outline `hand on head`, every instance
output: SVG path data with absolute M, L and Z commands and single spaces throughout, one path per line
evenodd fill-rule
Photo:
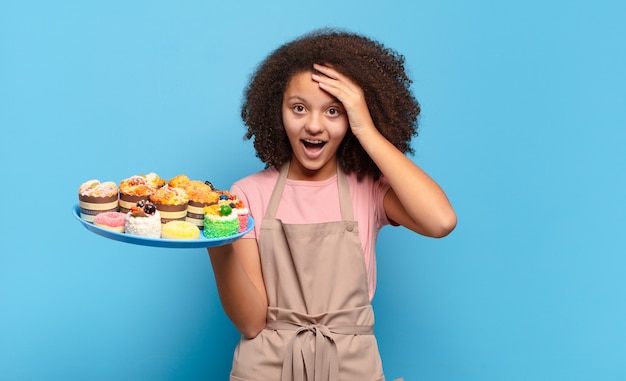
M 362 88 L 351 79 L 330 65 L 326 65 L 314 64 L 314 69 L 321 74 L 312 73 L 312 79 L 318 83 L 321 88 L 339 100 L 343 105 L 347 113 L 351 129 L 357 138 L 364 129 L 371 128 L 375 128 L 368 108 Z

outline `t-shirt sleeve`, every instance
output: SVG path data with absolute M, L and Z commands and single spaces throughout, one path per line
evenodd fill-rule
M 278 176 L 278 171 L 272 168 L 266 169 L 243 178 L 235 182 L 230 188 L 230 192 L 239 198 L 249 210 L 249 214 L 254 220 L 254 227 L 250 232 L 243 236 L 243 238 L 257 238 L 260 234 L 261 224 L 265 210 L 265 206 L 267 202 Z
M 387 193 L 391 188 L 390 184 L 385 177 L 381 177 L 378 181 L 374 181 L 372 188 L 373 199 L 376 203 L 377 225 L 378 230 L 385 225 L 399 226 L 399 224 L 394 221 L 390 220 L 387 215 L 384 208 L 384 198 Z

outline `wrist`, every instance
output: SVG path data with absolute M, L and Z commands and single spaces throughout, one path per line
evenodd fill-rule
M 369 124 L 353 130 L 351 130 L 361 145 L 367 150 L 368 145 L 374 144 L 381 139 L 386 140 L 377 128 L 373 124 Z

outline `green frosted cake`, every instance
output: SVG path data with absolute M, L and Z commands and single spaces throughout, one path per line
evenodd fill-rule
M 204 208 L 205 213 L 204 218 L 204 226 L 203 233 L 206 238 L 221 238 L 231 236 L 237 234 L 239 230 L 239 219 L 237 214 L 232 209 L 230 205 L 224 203 L 224 204 L 208 206 Z

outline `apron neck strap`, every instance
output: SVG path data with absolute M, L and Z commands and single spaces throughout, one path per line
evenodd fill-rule
M 343 221 L 354 221 L 352 204 L 346 174 L 337 166 L 337 179 L 340 205 L 341 213 Z M 279 168 L 279 175 L 265 213 L 265 218 L 271 219 L 275 219 L 276 214 L 280 201 L 289 170 L 289 161 Z
M 353 211 L 350 193 L 346 174 L 337 165 L 337 177 L 339 194 L 340 202 L 340 207 L 343 221 L 354 221 Z
M 270 219 L 274 219 L 278 208 L 287 176 L 289 167 L 289 161 L 279 168 L 279 175 L 266 210 L 264 218 Z

